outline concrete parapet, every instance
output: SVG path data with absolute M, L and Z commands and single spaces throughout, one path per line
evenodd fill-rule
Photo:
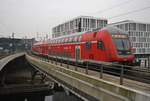
M 25 53 L 17 53 L 12 55 L 11 55 L 4 58 L 0 60 L 0 72 L 2 68 L 9 62 L 21 56 L 25 55 Z
M 64 67 L 58 66 L 60 65 L 55 65 L 35 58 L 28 55 L 26 55 L 27 60 L 32 64 L 39 68 L 40 70 L 44 72 L 48 75 L 52 77 L 64 85 L 75 91 L 85 98 L 89 100 L 92 100 L 89 98 L 93 98 L 96 101 L 96 100 L 99 101 L 150 101 L 150 95 L 143 92 L 128 88 L 121 85 L 116 84 L 100 79 L 96 77 L 90 76 L 76 71 L 68 69 Z

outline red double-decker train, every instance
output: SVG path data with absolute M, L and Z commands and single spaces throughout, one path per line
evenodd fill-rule
M 105 27 L 100 30 L 82 33 L 75 34 L 62 37 L 55 38 L 51 40 L 35 43 L 32 48 L 32 50 L 34 53 L 39 54 L 44 56 L 55 57 L 63 59 L 69 59 L 69 61 L 74 61 L 83 62 L 88 60 L 91 61 L 91 60 L 94 61 L 98 62 L 101 61 L 108 62 L 131 63 L 133 62 L 135 58 L 133 54 L 132 53 L 132 49 L 127 33 L 115 27 Z

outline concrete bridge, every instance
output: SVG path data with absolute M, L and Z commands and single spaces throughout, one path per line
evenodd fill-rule
M 26 54 L 26 58 L 29 63 L 33 65 L 36 69 L 44 74 L 49 78 L 50 78 L 62 86 L 69 91 L 80 97 L 82 99 L 86 101 L 150 101 L 150 94 L 148 93 L 143 92 L 139 90 L 132 89 L 131 87 L 128 87 L 114 83 L 101 79 L 97 77 L 92 76 L 76 71 L 60 65 L 52 64 L 52 63 L 47 61 L 43 61 L 43 59 L 40 59 L 36 57 L 30 56 Z M 148 88 L 149 89 L 150 91 L 150 88 Z
M 25 57 L 25 53 L 17 53 L 19 54 L 14 54 L 1 59 L 0 62 L 0 99 L 5 99 L 5 101 L 8 97 L 6 96 L 14 96 L 14 98 L 18 95 L 23 95 L 27 97 L 28 96 L 33 95 L 33 93 L 39 94 L 41 92 L 49 92 L 51 88 L 50 84 L 45 84 L 45 81 L 42 80 L 46 79 L 42 77 L 44 76 L 36 70 L 26 61 Z M 42 96 L 37 95 L 37 98 Z M 25 100 L 23 99 L 22 99 L 23 101 Z M 40 100 L 43 101 L 45 100 Z M 41 95 L 43 96 L 45 95 Z M 43 98 L 45 97 L 41 97 Z
M 147 88 L 143 88 L 148 91 L 147 93 L 140 90 L 133 89 L 129 87 L 112 82 L 104 79 L 100 79 L 99 77 L 89 75 L 72 69 L 68 68 L 68 65 L 64 65 L 62 66 L 57 64 L 57 65 L 46 60 L 42 58 L 41 59 L 34 56 L 31 56 L 27 54 L 23 53 L 19 53 L 7 57 L 0 60 L 0 96 L 3 95 L 13 94 L 20 93 L 28 93 L 41 91 L 47 89 L 48 86 L 36 82 L 40 82 L 45 79 L 45 77 L 49 78 L 50 79 L 63 87 L 68 93 L 71 92 L 79 97 L 85 101 L 137 101 L 150 101 L 150 95 L 149 90 L 150 92 L 149 83 Z M 36 74 L 37 75 L 39 74 L 41 78 L 36 78 Z M 28 67 L 32 66 L 32 68 Z M 106 78 L 109 79 L 109 77 Z M 133 86 L 135 86 L 134 83 Z

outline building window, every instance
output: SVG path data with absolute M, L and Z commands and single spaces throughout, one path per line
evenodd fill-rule
M 150 24 L 148 24 L 147 27 L 147 31 L 150 31 Z
M 96 28 L 96 20 L 95 19 L 91 19 L 91 28 Z
M 125 31 L 128 31 L 128 25 L 130 24 L 126 23 L 125 26 Z
M 139 24 L 139 31 L 146 31 L 146 24 Z
M 131 30 L 135 31 L 136 29 L 136 23 L 130 23 L 129 28 L 129 30 Z

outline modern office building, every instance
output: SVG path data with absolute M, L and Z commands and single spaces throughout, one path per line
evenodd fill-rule
M 146 23 L 144 23 L 128 20 L 124 20 L 126 21 L 123 21 L 115 23 L 109 24 L 110 25 L 116 26 L 117 27 L 123 30 L 128 32 L 129 36 L 132 46 L 135 50 L 135 54 L 137 58 L 138 61 L 140 61 L 140 63 L 148 66 L 149 64 L 148 60 L 149 62 L 150 60 L 150 24 Z
M 61 37 L 59 36 L 67 35 L 79 32 L 91 31 L 91 30 L 99 28 L 102 28 L 107 25 L 107 21 L 108 20 L 99 18 L 88 16 L 80 16 L 64 23 L 60 24 L 57 26 L 53 28 L 52 29 L 52 38 Z

